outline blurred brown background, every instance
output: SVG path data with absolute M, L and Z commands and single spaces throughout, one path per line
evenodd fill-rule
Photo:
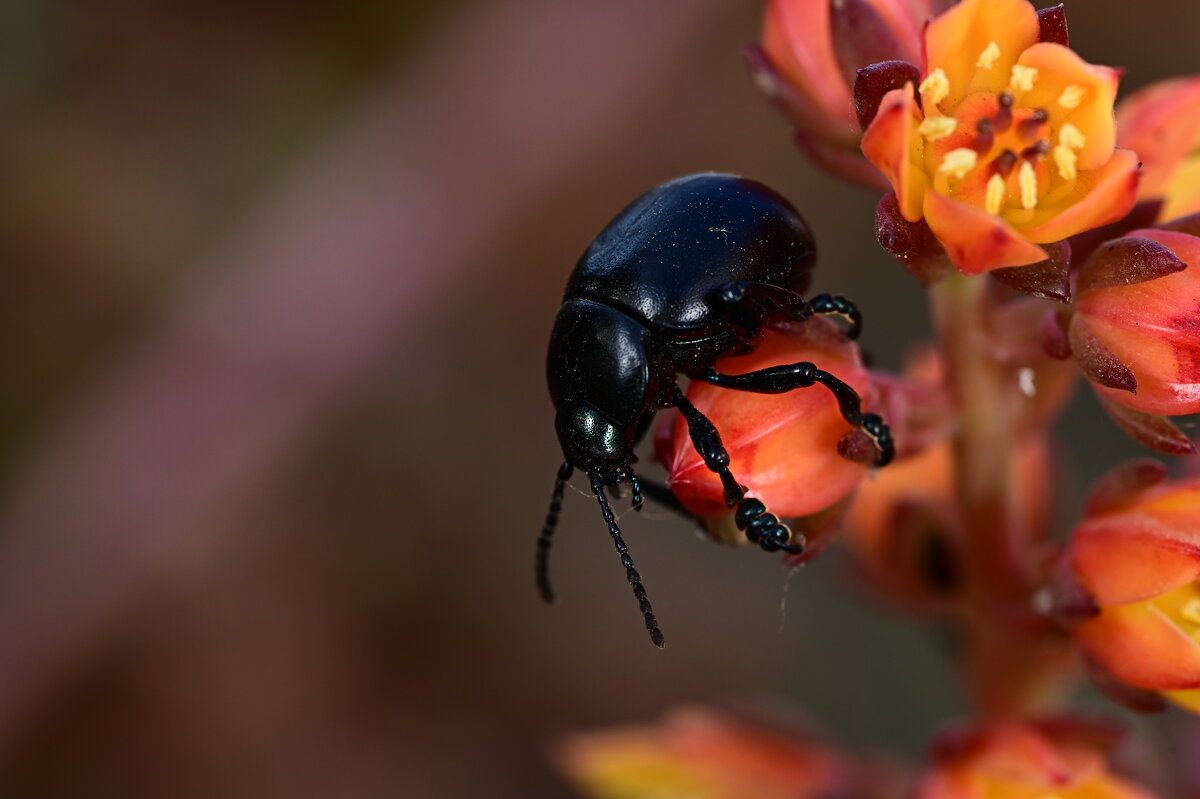
M 0 1 L 0 326 L 0 796 L 441 797 L 570 795 L 547 762 L 551 742 L 564 731 L 653 716 L 675 703 L 761 695 L 805 706 L 838 741 L 916 754 L 935 725 L 963 709 L 937 640 L 844 587 L 845 566 L 836 552 L 790 579 L 763 553 L 716 547 L 659 509 L 623 522 L 670 645 L 661 653 L 649 645 L 594 502 L 570 491 L 554 557 L 560 604 L 542 607 L 532 586 L 532 553 L 559 458 L 542 374 L 545 343 L 566 275 L 588 240 L 631 197 L 663 179 L 699 170 L 737 171 L 769 182 L 794 200 L 814 225 L 823 252 L 817 287 L 854 296 L 867 312 L 866 346 L 888 367 L 924 329 L 922 292 L 873 243 L 871 194 L 835 182 L 806 165 L 745 75 L 738 48 L 757 37 L 759 4 L 697 0 L 377 2 Z M 1069 7 L 1073 43 L 1089 61 L 1129 66 L 1126 88 L 1198 68 L 1193 3 L 1092 1 Z M 1080 467 L 1076 484 L 1133 447 L 1106 428 L 1084 396 L 1070 427 Z

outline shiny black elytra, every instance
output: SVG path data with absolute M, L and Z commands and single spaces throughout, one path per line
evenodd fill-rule
M 890 432 L 879 416 L 860 412 L 860 400 L 853 388 L 808 362 L 773 367 L 741 375 L 718 374 L 712 367 L 720 357 L 754 351 L 764 327 L 776 321 L 803 321 L 815 314 L 834 314 L 849 321 L 848 336 L 856 338 L 862 326 L 858 309 L 847 299 L 824 294 L 804 301 L 815 259 L 815 246 L 807 224 L 787 200 L 761 183 L 732 175 L 700 174 L 672 180 L 645 193 L 621 212 L 592 242 L 571 274 L 551 337 L 547 365 L 548 385 L 556 410 L 556 430 L 564 454 L 537 549 L 536 580 L 545 601 L 555 598 L 548 576 L 548 558 L 566 483 L 575 469 L 586 472 L 655 646 L 663 647 L 664 639 L 607 498 L 604 487 L 630 482 L 634 509 L 641 509 L 643 482 L 648 492 L 679 509 L 668 488 L 643 480 L 633 471 L 634 449 L 659 409 L 675 407 L 684 415 L 693 444 L 709 469 L 721 478 L 727 505 L 736 508 L 737 527 L 766 551 L 800 552 L 804 543 L 758 500 L 749 497 L 729 469 L 729 456 L 714 425 L 686 399 L 676 383 L 678 375 L 741 391 L 780 393 L 820 383 L 833 393 L 845 418 L 869 435 L 877 447 L 877 465 L 889 463 L 894 453 Z

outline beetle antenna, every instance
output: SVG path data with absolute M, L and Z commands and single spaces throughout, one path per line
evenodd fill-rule
M 593 472 L 590 476 L 592 490 L 598 501 L 616 548 L 626 569 L 627 577 L 644 617 L 646 627 L 655 646 L 664 648 L 664 637 L 658 625 L 639 574 L 635 568 L 604 491 L 603 482 L 598 473 Z
M 557 526 L 562 504 L 564 489 L 573 472 L 573 468 L 569 462 L 564 461 L 558 470 L 551 499 L 543 528 L 538 539 L 535 560 L 535 579 L 541 597 L 548 603 L 552 603 L 556 597 L 549 578 L 549 556 L 555 530 Z

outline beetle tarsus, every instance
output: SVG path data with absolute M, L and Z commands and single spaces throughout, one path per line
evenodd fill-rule
M 748 497 L 739 502 L 735 518 L 735 523 L 739 530 L 744 531 L 748 540 L 758 545 L 766 552 L 782 551 L 792 554 L 802 553 L 805 541 L 803 536 L 794 532 L 780 521 L 776 515 L 768 511 L 765 505 L 760 499 Z
M 846 332 L 847 339 L 855 340 L 861 335 L 863 322 L 861 313 L 853 301 L 839 295 L 821 294 L 808 301 L 815 314 L 838 316 L 845 320 L 849 326 Z

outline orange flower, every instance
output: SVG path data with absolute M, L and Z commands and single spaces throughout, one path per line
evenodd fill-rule
M 1105 679 L 1113 678 L 1128 686 L 1158 693 L 1194 711 L 1200 713 L 1200 478 L 1164 483 L 1165 470 L 1152 462 L 1140 461 L 1120 468 L 1101 480 L 1090 498 L 1084 520 L 1074 530 L 1066 557 L 1067 574 L 1078 581 L 1080 590 L 1061 592 L 1078 610 L 1073 615 L 1084 618 L 1074 628 L 1075 637 Z
M 863 154 L 887 176 L 898 198 L 900 213 L 911 223 L 924 218 L 956 268 L 965 274 L 1036 263 L 1049 258 L 1042 245 L 1121 219 L 1134 204 L 1137 182 L 1137 155 L 1115 148 L 1113 106 L 1119 75 L 1114 69 L 1089 65 L 1063 44 L 1038 41 L 1041 33 L 1037 11 L 1025 0 L 964 0 L 928 24 L 925 34 L 925 60 L 916 94 L 913 85 L 887 92 L 862 140 Z
M 916 799 L 1027 799 L 1037 797 L 1064 799 L 1150 799 L 1151 793 L 1108 772 L 1104 754 L 1117 736 L 1110 728 L 1073 721 L 1057 721 L 1038 724 L 1001 724 L 954 730 L 942 736 L 935 747 L 932 765 L 920 781 L 915 795 Z
M 867 473 L 867 464 L 838 454 L 847 448 L 842 439 L 855 430 L 842 416 L 834 396 L 821 385 L 780 394 L 760 394 L 731 390 L 694 380 L 688 387 L 687 398 L 716 425 L 730 456 L 729 467 L 735 477 L 780 518 L 806 517 L 826 510 L 848 496 Z M 739 374 L 776 365 L 809 361 L 852 386 L 865 401 L 871 394 L 871 381 L 856 346 L 839 333 L 828 320 L 814 319 L 783 332 L 767 331 L 759 348 L 751 354 L 724 358 L 715 365 L 722 373 Z M 727 543 L 745 543 L 746 538 L 732 527 L 733 511 L 725 505 L 722 482 L 706 466 L 693 445 L 683 418 L 677 415 L 656 436 L 657 455 L 668 471 L 669 485 L 686 510 L 709 522 L 710 531 Z M 869 445 L 868 463 L 874 456 L 874 446 Z
M 817 164 L 839 175 L 871 185 L 887 186 L 877 171 L 863 160 L 859 147 L 861 132 L 853 110 L 852 93 L 855 71 L 876 62 L 898 59 L 915 63 L 920 56 L 920 28 L 944 0 L 854 0 L 832 3 L 827 0 L 769 0 L 763 17 L 762 50 L 752 49 L 747 55 L 758 84 L 795 124 L 797 141 Z
M 631 727 L 577 736 L 563 746 L 560 759 L 564 771 L 586 794 L 603 799 L 633 799 L 657 797 L 693 797 L 697 799 L 807 799 L 842 794 L 852 782 L 851 764 L 847 759 L 819 745 L 759 729 L 701 710 L 676 711 L 659 725 Z
M 1068 330 L 1072 351 L 1102 398 L 1146 414 L 1176 415 L 1200 412 L 1200 238 L 1178 232 L 1162 230 L 1139 230 L 1101 246 L 1083 267 L 1078 280 L 1078 300 Z
M 1117 109 L 1118 145 L 1139 152 L 1142 163 L 1138 200 L 1163 200 L 1158 220 L 1168 220 L 1200 211 L 1200 76 L 1159 82 L 1134 93 L 1120 103 Z

